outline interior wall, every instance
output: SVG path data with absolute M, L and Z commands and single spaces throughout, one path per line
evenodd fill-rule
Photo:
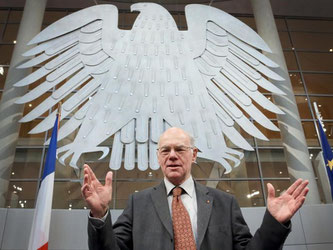
M 296 213 L 292 220 L 292 230 L 285 243 L 284 250 L 329 250 L 333 249 L 333 240 L 332 236 L 333 228 L 333 204 L 327 205 L 306 205 L 302 207 L 300 211 Z M 84 250 L 88 249 L 87 242 L 87 220 L 88 210 L 72 210 L 58 209 L 52 211 L 49 245 L 49 250 Z M 0 210 L 0 249 L 7 250 L 19 250 L 27 249 L 34 209 L 8 209 L 4 208 Z M 250 229 L 253 234 L 260 225 L 265 211 L 263 206 L 258 208 L 242 208 L 243 215 L 248 224 Z M 122 210 L 112 210 L 113 222 L 118 217 Z

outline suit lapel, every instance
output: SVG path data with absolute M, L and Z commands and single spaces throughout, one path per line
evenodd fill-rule
M 162 180 L 161 184 L 156 187 L 153 188 L 151 195 L 153 203 L 155 207 L 157 213 L 162 223 L 169 233 L 172 238 L 173 236 L 172 221 L 171 219 L 168 202 L 167 200 L 166 189 L 163 181 Z
M 200 249 L 203 239 L 207 229 L 212 209 L 213 199 L 214 198 L 207 193 L 209 193 L 208 188 L 196 182 L 195 183 L 197 199 L 197 206 L 198 210 L 197 215 L 197 249 Z

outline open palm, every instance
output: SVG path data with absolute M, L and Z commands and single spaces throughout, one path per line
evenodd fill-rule
M 275 190 L 272 184 L 268 183 L 267 186 L 268 190 L 267 205 L 268 210 L 275 219 L 281 223 L 284 223 L 290 220 L 293 216 L 303 204 L 306 196 L 309 190 L 307 186 L 309 182 L 307 180 L 303 181 L 302 179 L 299 179 L 293 183 L 281 196 L 275 198 Z
M 91 210 L 92 216 L 100 218 L 104 216 L 108 208 L 108 205 L 111 200 L 112 196 L 112 173 L 110 170 L 107 174 L 105 180 L 105 185 L 101 184 L 89 166 L 86 163 L 84 166 L 84 182 L 81 191 L 83 196 Z

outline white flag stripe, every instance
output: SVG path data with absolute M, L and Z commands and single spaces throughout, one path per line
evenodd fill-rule
M 45 177 L 45 178 L 42 182 L 38 194 L 36 206 L 34 214 L 33 223 L 31 231 L 28 250 L 36 250 L 41 247 L 48 242 L 49 235 L 50 221 L 52 205 L 53 190 L 54 182 L 54 172 Z

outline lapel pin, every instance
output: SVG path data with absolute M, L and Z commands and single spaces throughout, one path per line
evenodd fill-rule
M 210 202 L 210 200 L 207 200 L 206 203 L 209 204 Z

